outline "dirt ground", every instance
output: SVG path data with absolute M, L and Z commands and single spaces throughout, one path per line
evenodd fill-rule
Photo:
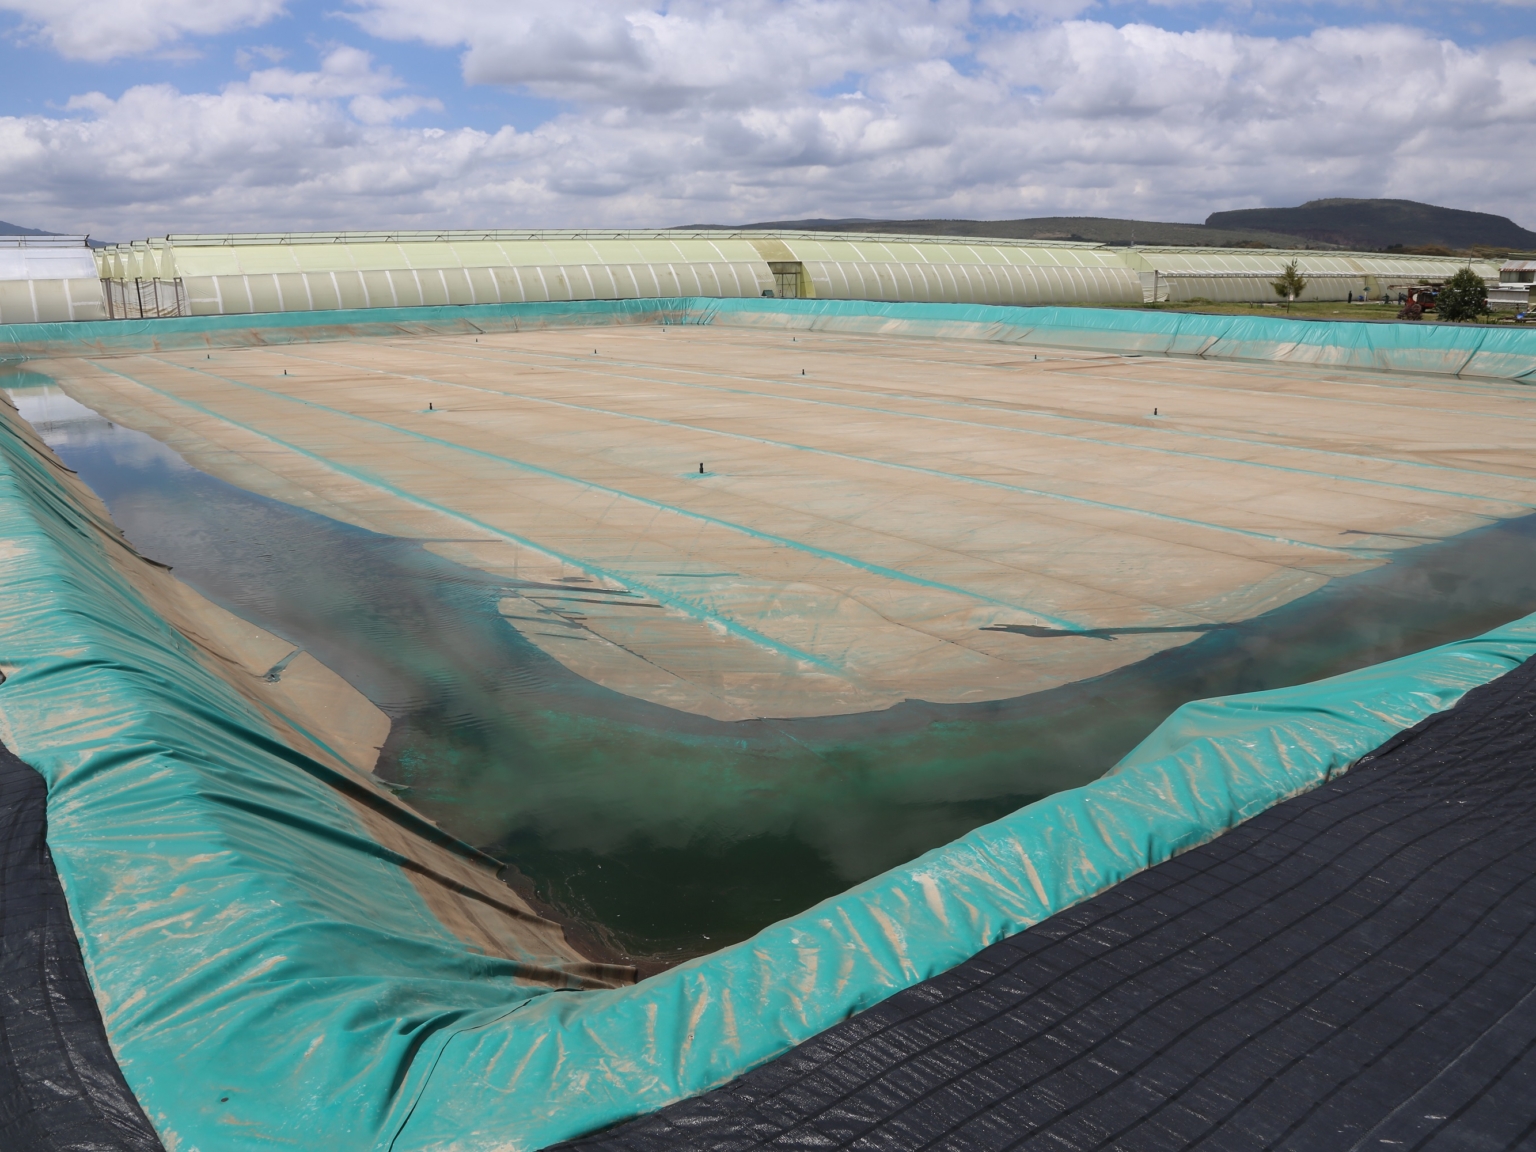
M 709 326 L 591 328 L 125 355 L 31 363 L 106 417 L 162 438 L 199 467 L 247 488 L 380 532 L 419 539 L 435 552 L 506 578 L 502 615 L 528 640 L 587 678 L 637 697 L 720 719 L 839 714 L 882 708 L 907 698 L 951 702 L 1008 698 L 1103 673 L 1195 638 L 1213 625 L 1256 615 L 1412 547 L 1536 507 L 1536 393 L 1517 385 L 1075 352 L 967 341 Z

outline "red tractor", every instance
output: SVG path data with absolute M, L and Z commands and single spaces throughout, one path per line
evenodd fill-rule
M 1398 315 L 1398 319 L 1419 320 L 1426 312 L 1435 311 L 1439 285 L 1414 285 L 1399 293 L 1399 302 L 1403 305 Z

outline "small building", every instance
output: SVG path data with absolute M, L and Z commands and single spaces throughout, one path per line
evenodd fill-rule
M 1488 299 L 1491 307 L 1513 307 L 1521 309 L 1529 307 L 1533 290 L 1536 286 L 1536 253 L 1516 253 L 1500 267 L 1498 287 L 1490 287 Z
M 1518 254 L 1521 258 L 1512 258 L 1501 266 L 1499 279 L 1501 286 L 1508 284 L 1536 284 L 1536 254 Z

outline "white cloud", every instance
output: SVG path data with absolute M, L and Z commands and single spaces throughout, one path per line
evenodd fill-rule
M 160 50 L 189 36 L 213 35 L 263 24 L 285 11 L 282 0 L 0 0 L 0 10 L 19 14 L 25 34 L 42 41 L 67 58 L 94 61 L 103 61 Z
M 349 46 L 340 46 L 331 50 L 322 60 L 318 72 L 295 72 L 286 68 L 278 67 L 252 72 L 244 84 L 235 86 L 233 90 L 243 89 L 262 94 L 316 98 L 331 98 L 363 95 L 376 96 L 401 86 L 401 82 L 388 68 L 375 68 L 370 54 Z
M 1294 203 L 1319 195 L 1391 195 L 1504 212 L 1529 226 L 1526 156 L 1536 153 L 1536 65 L 1521 45 L 1469 49 L 1402 26 L 1325 30 L 1290 40 L 1078 20 L 1013 24 L 961 55 L 969 17 L 938 5 L 896 0 L 883 26 L 860 22 L 869 6 L 807 0 L 694 10 L 684 4 L 640 20 L 630 8 L 596 5 L 573 13 L 565 31 L 527 16 L 534 48 L 516 47 L 506 26 L 475 33 L 449 0 L 434 34 L 465 46 L 467 67 L 566 101 L 569 110 L 531 132 L 419 129 L 393 122 L 424 105 L 357 49 L 334 49 L 316 72 L 266 68 L 216 94 L 184 94 L 161 84 L 77 99 L 65 115 L 0 118 L 0 217 L 113 235 L 232 228 L 644 225 L 829 215 L 993 217 L 1057 213 L 1196 219 L 1217 208 Z M 406 36 L 404 8 L 373 14 Z M 830 48 L 838 20 L 853 28 Z
M 275 96 L 299 97 L 309 101 L 351 98 L 347 106 L 353 118 L 364 124 L 386 124 L 425 109 L 442 110 L 440 100 L 407 95 L 388 98 L 383 94 L 402 87 L 403 83 L 386 68 L 375 68 L 369 54 L 352 47 L 342 46 L 333 49 L 324 57 L 318 72 L 295 72 L 281 67 L 252 72 L 246 82 L 230 86 L 225 92 L 231 96 L 246 92 Z
M 464 48 L 463 71 L 469 83 L 518 86 L 557 99 L 663 111 L 696 103 L 704 95 L 712 105 L 752 106 L 827 85 L 873 68 L 915 63 L 966 50 L 967 0 L 885 0 L 877 5 L 861 0 L 678 0 L 661 8 L 609 0 L 574 0 L 558 5 L 510 4 L 492 9 L 474 0 L 442 0 L 428 9 L 415 0 L 364 0 L 354 18 L 364 29 L 380 37 Z
M 289 55 L 288 51 L 280 47 L 271 45 L 258 45 L 238 48 L 234 54 L 235 65 L 242 71 L 251 71 L 260 59 L 271 65 L 278 64 Z

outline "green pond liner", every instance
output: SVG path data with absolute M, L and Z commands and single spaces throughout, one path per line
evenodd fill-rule
M 1345 770 L 1364 753 L 1536 654 L 1536 614 L 1467 640 L 1304 686 L 1195 702 L 1179 709 L 1102 779 L 1046 798 L 726 948 L 621 990 L 559 991 L 523 978 L 517 962 L 478 955 L 438 923 L 389 852 L 372 840 L 324 766 L 288 748 L 247 702 L 200 663 L 192 644 L 152 610 L 109 557 L 107 534 L 0 413 L 0 740 L 48 781 L 49 841 L 112 1044 L 126 1079 L 170 1149 L 220 1152 L 273 1147 L 484 1152 L 539 1148 L 722 1084 L 855 1013 Z M 962 334 L 988 327 L 1081 348 L 1110 330 L 1150 351 L 1264 347 L 1357 367 L 1476 363 L 1517 380 L 1536 370 L 1532 333 L 1434 327 L 1335 325 L 1079 309 L 1012 309 L 829 302 L 692 300 L 403 310 L 390 321 L 359 313 L 34 326 L 30 344 L 0 329 L 16 350 L 103 351 L 113 339 L 210 341 L 272 323 L 263 340 L 295 333 L 376 334 L 411 326 L 592 322 L 768 322 Z
M 1536 330 L 1470 325 L 1328 321 L 1062 306 L 1027 308 L 977 305 L 831 300 L 687 297 L 664 299 L 601 300 L 329 311 L 0 326 L 0 358 L 173 348 L 242 346 L 395 335 L 428 335 L 613 324 L 732 324 L 973 339 L 1137 355 L 1170 355 L 1526 381 L 1536 378 Z

